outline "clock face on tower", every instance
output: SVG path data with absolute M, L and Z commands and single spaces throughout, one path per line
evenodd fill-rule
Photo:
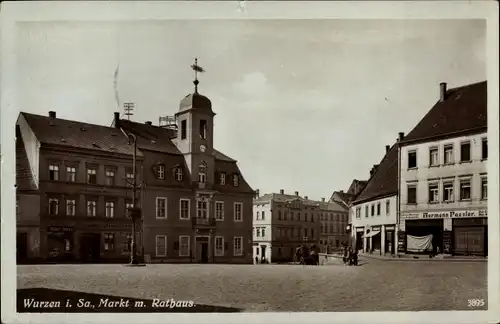
M 200 144 L 200 148 L 201 152 L 205 152 L 206 148 L 206 146 L 202 144 L 201 146 Z

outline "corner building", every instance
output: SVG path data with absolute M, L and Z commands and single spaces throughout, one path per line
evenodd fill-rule
M 213 144 L 215 114 L 210 100 L 198 92 L 198 81 L 195 79 L 196 91 L 182 99 L 175 117 L 176 124 L 155 127 L 151 122 L 139 123 L 119 119 L 119 114 L 115 113 L 114 126 L 137 136 L 138 147 L 143 156 L 144 173 L 143 208 L 144 255 L 146 262 L 211 263 L 252 263 L 252 201 L 255 193 L 245 180 L 235 160 L 216 150 Z
M 432 244 L 434 251 L 454 255 L 469 255 L 486 256 L 488 251 L 487 242 L 487 195 L 487 160 L 488 156 L 487 133 L 487 81 L 447 90 L 445 82 L 440 85 L 440 98 L 434 106 L 412 131 L 400 143 L 400 175 L 401 213 L 399 242 L 402 252 L 417 252 L 413 247 L 408 245 L 408 235 L 418 236 L 433 235 Z

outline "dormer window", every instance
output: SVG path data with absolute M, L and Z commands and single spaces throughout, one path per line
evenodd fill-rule
M 233 174 L 233 185 L 234 187 L 238 187 L 239 185 L 239 177 L 236 173 L 234 176 Z
M 207 120 L 201 119 L 200 122 L 200 138 L 202 139 L 206 139 L 207 137 Z
M 165 169 L 164 165 L 160 164 L 157 167 L 157 175 L 158 179 L 164 179 L 165 175 Z
M 179 182 L 183 180 L 183 171 L 181 167 L 176 167 L 175 172 L 175 177 L 176 181 L 180 181 Z
M 220 183 L 221 185 L 225 185 L 226 183 L 226 173 L 222 172 L 220 174 Z
M 198 179 L 200 183 L 205 183 L 206 181 L 207 166 L 205 162 L 203 162 L 199 165 L 199 169 L 198 176 L 199 174 L 199 179 Z

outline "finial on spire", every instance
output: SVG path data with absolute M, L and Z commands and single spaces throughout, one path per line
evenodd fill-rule
M 193 82 L 195 86 L 195 93 L 198 93 L 198 86 L 199 82 L 197 78 L 197 76 L 198 72 L 202 73 L 206 71 L 202 68 L 202 67 L 198 65 L 198 60 L 199 59 L 195 58 L 195 63 L 190 67 L 194 70 L 195 74 L 195 79 Z

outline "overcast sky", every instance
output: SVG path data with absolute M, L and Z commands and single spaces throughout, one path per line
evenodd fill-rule
M 19 110 L 46 115 L 49 110 L 56 110 L 59 117 L 110 126 L 116 107 L 112 76 L 119 63 L 118 89 L 121 102 L 135 102 L 137 107 L 133 120 L 141 122 L 148 120 L 158 123 L 158 116 L 175 114 L 181 99 L 193 90 L 191 65 L 196 56 L 207 72 L 200 77 L 199 91 L 210 98 L 215 112 L 215 148 L 237 160 L 244 176 L 251 186 L 261 192 L 296 191 L 315 199 L 328 198 L 334 190 L 346 190 L 353 179 L 367 179 L 372 165 L 378 163 L 385 153 L 385 145 L 393 145 L 400 131 L 408 133 L 437 100 L 440 82 L 448 82 L 450 87 L 486 80 L 486 22 L 479 20 L 370 20 L 239 20 L 235 21 L 207 20 L 172 20 L 123 23 L 43 23 L 21 23 L 17 37 L 17 87 Z

